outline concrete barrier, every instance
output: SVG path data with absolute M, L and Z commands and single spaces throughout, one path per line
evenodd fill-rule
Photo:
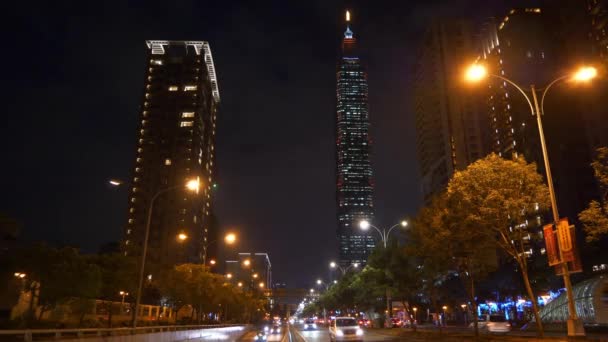
M 87 342 L 175 342 L 192 340 L 203 341 L 227 341 L 236 340 L 248 330 L 248 326 L 244 325 L 230 325 L 228 326 L 164 326 L 129 328 L 103 329 L 44 329 L 22 330 L 0 330 L 0 338 L 7 336 L 22 337 L 25 342 L 38 340 L 51 339 L 57 341 Z

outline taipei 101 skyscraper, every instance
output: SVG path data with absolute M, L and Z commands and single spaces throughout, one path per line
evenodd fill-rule
M 364 265 L 369 255 L 375 246 L 375 241 L 371 235 L 367 234 L 359 229 L 359 221 L 364 220 L 373 221 L 374 210 L 373 203 L 373 193 L 374 185 L 372 169 L 370 160 L 371 150 L 371 139 L 369 133 L 368 93 L 367 74 L 357 51 L 357 42 L 351 29 L 350 12 L 346 11 L 346 28 L 343 39 L 341 53 L 337 66 L 336 136 L 337 186 L 336 192 L 338 227 L 337 232 L 339 243 L 339 262 L 344 268 L 354 264 Z

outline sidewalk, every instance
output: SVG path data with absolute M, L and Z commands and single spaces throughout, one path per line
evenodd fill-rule
M 443 331 L 440 335 L 439 331 L 419 330 L 415 332 L 411 329 L 391 328 L 372 328 L 367 330 L 376 334 L 393 337 L 405 341 L 444 341 L 448 342 L 475 341 L 482 341 L 486 342 L 497 341 L 533 342 L 548 341 L 555 342 L 568 341 L 567 336 L 548 336 L 541 339 L 534 336 L 493 335 L 489 334 L 480 334 L 476 340 L 472 332 L 455 332 Z M 593 336 L 577 339 L 575 341 L 587 341 L 608 342 L 608 336 L 603 337 Z

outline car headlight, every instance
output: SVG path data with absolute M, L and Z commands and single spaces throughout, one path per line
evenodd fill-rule
M 336 336 L 344 336 L 344 334 L 342 330 L 338 329 L 337 331 L 336 329 Z
M 359 336 L 363 336 L 364 333 L 362 329 L 357 329 L 356 331 L 356 335 Z
M 268 327 L 264 327 L 264 331 L 268 331 L 270 329 Z
M 316 329 L 318 327 L 316 326 L 318 325 L 314 324 L 311 326 Z
M 306 330 L 308 328 L 308 324 L 305 324 L 304 327 Z

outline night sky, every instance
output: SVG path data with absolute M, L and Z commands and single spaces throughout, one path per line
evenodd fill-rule
M 239 230 L 242 239 L 237 251 L 266 252 L 271 256 L 274 280 L 293 286 L 306 286 L 319 276 L 326 277 L 328 260 L 337 258 L 334 143 L 335 67 L 344 26 L 342 13 L 346 7 L 352 10 L 355 31 L 369 68 L 370 109 L 374 154 L 376 225 L 387 226 L 415 213 L 421 201 L 415 150 L 414 118 L 410 99 L 411 77 L 420 37 L 432 18 L 446 15 L 483 17 L 504 13 L 505 1 L 494 1 L 488 9 L 485 1 L 363 1 L 359 3 L 336 1 L 83 1 L 13 2 L 4 10 L 3 75 L 3 110 L 0 141 L 2 147 L 0 211 L 22 222 L 21 241 L 42 240 L 81 247 L 84 252 L 96 252 L 101 244 L 121 239 L 127 206 L 127 189 L 107 186 L 108 178 L 130 179 L 135 151 L 136 123 L 143 88 L 146 39 L 205 40 L 210 43 L 218 76 L 222 104 L 218 117 L 217 146 L 218 184 L 216 208 L 221 227 Z

